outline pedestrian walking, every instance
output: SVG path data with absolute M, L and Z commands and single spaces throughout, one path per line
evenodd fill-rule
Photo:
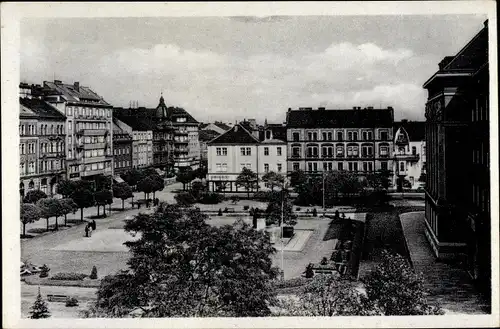
M 96 230 L 96 221 L 94 220 L 92 220 L 92 230 Z
M 89 237 L 89 228 L 88 223 L 85 227 L 85 237 Z
M 92 235 L 92 230 L 93 232 L 92 228 L 92 224 L 90 222 L 88 225 L 88 234 L 90 238 Z
M 335 216 L 334 214 L 335 218 L 336 219 L 340 219 L 340 217 L 338 209 L 335 211 Z

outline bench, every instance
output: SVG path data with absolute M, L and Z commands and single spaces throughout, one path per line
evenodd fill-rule
M 64 295 L 58 295 L 48 294 L 47 297 L 48 301 L 53 302 L 66 302 L 68 300 L 68 296 Z

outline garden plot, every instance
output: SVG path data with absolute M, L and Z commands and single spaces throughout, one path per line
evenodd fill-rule
M 66 243 L 60 244 L 50 250 L 59 251 L 78 251 L 101 252 L 128 252 L 128 248 L 122 243 L 138 239 L 137 234 L 134 238 L 130 233 L 125 232 L 123 229 L 106 229 L 104 230 L 97 230 L 93 232 L 91 237 L 86 237 L 82 236 L 81 238 L 70 241 Z

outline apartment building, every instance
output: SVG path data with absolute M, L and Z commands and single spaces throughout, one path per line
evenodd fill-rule
M 256 173 L 259 181 L 259 188 L 264 186 L 261 179 L 264 174 L 271 171 L 280 172 L 286 175 L 286 141 L 277 139 L 273 134 L 272 128 L 268 127 L 263 134 L 259 134 L 259 130 L 251 130 L 251 126 L 246 121 L 233 126 L 230 130 L 209 142 L 208 144 L 208 170 L 207 179 L 210 189 L 214 191 L 220 190 L 220 186 L 224 186 L 224 191 L 245 192 L 244 188 L 236 186 L 236 181 L 238 176 L 244 168 L 249 169 Z
M 66 117 L 60 113 L 57 109 L 41 99 L 29 97 L 24 93 L 25 98 L 20 98 L 20 123 L 19 127 L 20 141 L 20 193 L 22 198 L 29 190 L 40 189 L 48 195 L 53 195 L 57 193 L 57 183 L 65 177 L 65 129 Z
M 348 110 L 332 110 L 321 107 L 317 109 L 307 108 L 300 108 L 296 110 L 289 109 L 287 113 L 286 125 L 287 129 L 287 169 L 288 173 L 301 169 L 309 174 L 318 174 L 324 171 L 345 170 L 360 174 L 383 170 L 392 170 L 393 166 L 392 160 L 393 138 L 392 130 L 394 114 L 393 108 L 381 109 L 355 107 Z
M 113 142 L 114 170 L 115 180 L 121 180 L 117 177 L 129 170 L 133 167 L 133 140 L 131 135 L 119 127 L 116 123 L 116 119 L 114 119 L 113 130 Z
M 144 118 L 139 114 L 133 115 L 124 115 L 120 113 L 120 109 L 114 109 L 115 117 L 114 119 L 117 126 L 132 137 L 132 168 L 141 168 L 148 167 L 153 165 L 153 124 L 148 120 Z
M 113 172 L 113 152 L 112 147 L 113 143 L 112 108 L 104 99 L 88 87 L 80 86 L 79 81 L 72 84 L 66 84 L 59 80 L 54 80 L 53 82 L 43 81 L 43 99 L 59 110 L 66 118 L 66 131 L 64 132 L 66 140 L 66 168 L 68 179 L 79 179 L 94 180 L 97 175 L 111 176 Z
M 491 230 L 489 127 L 489 76 L 488 53 L 488 26 L 486 21 L 483 29 L 463 48 L 455 56 L 446 56 L 439 64 L 439 70 L 428 79 L 423 86 L 428 92 L 428 99 L 425 107 L 426 131 L 427 180 L 426 185 L 426 235 L 437 258 L 441 259 L 463 257 L 471 277 L 475 279 L 482 290 L 489 293 L 491 274 L 490 242 Z
M 394 143 L 393 156 L 394 160 L 393 167 L 393 185 L 400 192 L 403 188 L 418 189 L 422 189 L 425 184 L 426 163 L 425 148 L 425 121 L 410 121 L 404 120 L 399 122 L 395 122 L 393 127 L 394 137 Z

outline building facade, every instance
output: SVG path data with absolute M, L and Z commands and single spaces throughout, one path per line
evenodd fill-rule
M 491 278 L 490 227 L 491 214 L 490 197 L 489 150 L 489 84 L 488 61 L 488 29 L 486 21 L 484 28 L 461 50 L 454 56 L 447 56 L 439 64 L 439 69 L 423 86 L 429 92 L 425 110 L 426 120 L 427 173 L 426 194 L 426 235 L 437 258 L 451 258 L 462 257 L 467 260 L 467 268 L 471 276 L 484 288 Z
M 351 110 L 328 110 L 322 107 L 315 110 L 311 108 L 300 108 L 296 110 L 289 109 L 287 113 L 287 172 L 290 173 L 297 170 L 302 170 L 309 174 L 316 174 L 324 171 L 345 170 L 361 174 L 371 172 L 383 170 L 391 171 L 393 166 L 392 154 L 393 144 L 392 129 L 394 112 L 392 108 L 382 109 L 364 108 L 357 107 Z
M 199 131 L 200 152 L 200 156 L 201 166 L 208 166 L 208 147 L 207 143 L 209 142 L 220 135 L 220 133 L 213 130 L 203 129 Z
M 19 128 L 20 138 L 20 193 L 23 197 L 27 191 L 35 189 L 40 189 L 48 195 L 53 195 L 57 193 L 57 183 L 65 177 L 65 127 L 66 117 L 55 108 L 48 103 L 40 99 L 31 97 L 20 98 L 20 124 Z
M 132 136 L 127 133 L 120 128 L 116 123 L 114 123 L 113 130 L 113 140 L 114 172 L 115 177 L 125 173 L 125 172 L 133 168 L 133 147 Z
M 250 126 L 243 123 L 235 125 L 228 131 L 208 143 L 208 170 L 207 179 L 210 189 L 214 191 L 220 191 L 222 186 L 224 191 L 242 192 L 246 192 L 243 187 L 236 186 L 236 182 L 237 178 L 244 168 L 250 169 L 257 174 L 258 180 L 258 188 L 265 187 L 261 179 L 268 172 L 272 171 L 286 175 L 286 141 L 277 139 L 273 135 L 272 129 L 268 128 L 262 136 L 262 141 L 259 137 L 259 130 L 251 131 Z
M 425 122 L 410 121 L 402 120 L 404 121 L 394 123 L 394 143 L 393 156 L 394 160 L 393 167 L 393 185 L 398 191 L 402 191 L 404 187 L 415 190 L 422 189 L 425 185 L 425 168 L 426 164 L 425 149 Z
M 77 81 L 73 84 L 65 84 L 58 80 L 53 82 L 44 81 L 43 88 L 44 99 L 58 109 L 66 118 L 66 129 L 65 133 L 66 143 L 66 169 L 68 178 L 75 180 L 81 179 L 94 180 L 97 175 L 113 176 L 113 152 L 112 148 L 113 142 L 112 107 L 103 98 L 89 88 L 82 86 Z
M 132 137 L 132 168 L 145 168 L 153 165 L 153 124 L 148 120 L 142 117 L 140 113 L 129 115 L 129 112 L 123 113 L 120 112 L 124 109 L 116 108 L 114 110 L 114 120 L 117 126 Z

